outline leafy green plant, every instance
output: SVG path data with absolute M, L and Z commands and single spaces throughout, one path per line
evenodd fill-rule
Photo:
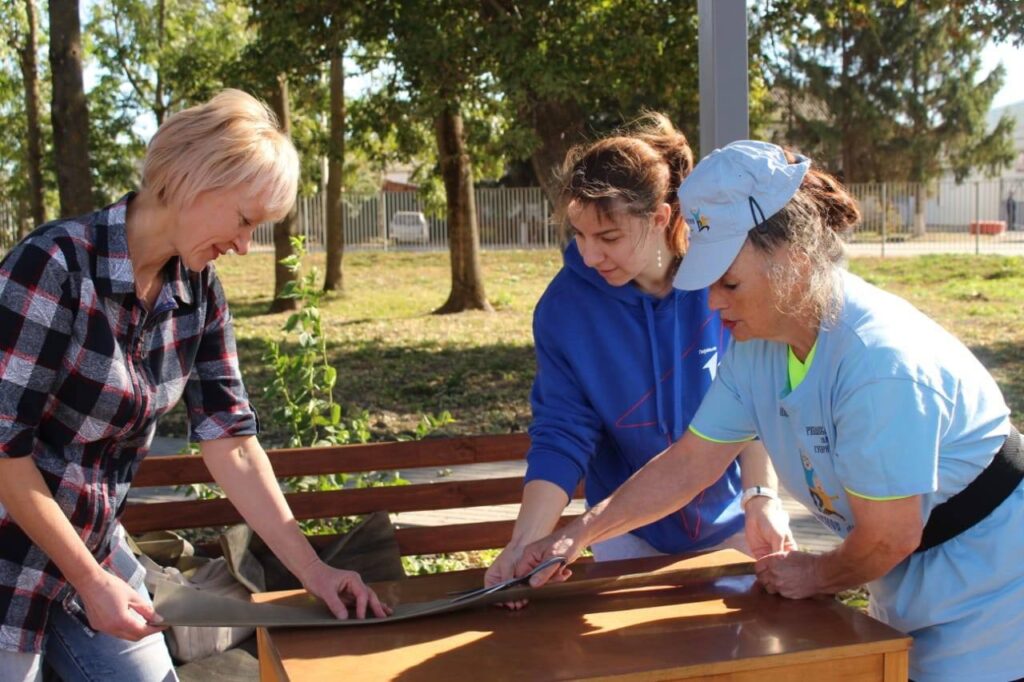
M 407 575 L 423 575 L 475 568 L 484 568 L 490 565 L 499 554 L 501 550 L 481 550 L 475 551 L 422 555 L 402 556 L 403 567 Z
M 405 436 L 400 436 L 396 439 L 400 441 L 417 440 L 421 440 L 437 430 L 449 424 L 454 423 L 454 419 L 448 410 L 444 410 L 439 415 L 435 415 L 428 413 L 421 414 L 419 420 L 411 437 Z
M 281 423 L 287 424 L 290 434 L 288 445 L 294 447 L 336 445 L 354 442 L 366 442 L 369 438 L 368 418 L 365 412 L 351 419 L 344 420 L 341 405 L 333 400 L 338 371 L 330 363 L 320 307 L 323 292 L 318 285 L 320 275 L 315 267 L 304 274 L 300 272 L 305 250 L 303 237 L 291 237 L 294 253 L 280 262 L 297 277 L 285 285 L 278 297 L 300 300 L 300 308 L 289 316 L 283 327 L 283 331 L 296 337 L 294 350 L 288 353 L 278 341 L 268 341 L 264 360 L 272 370 L 272 376 L 265 389 L 266 396 L 275 406 L 272 416 Z

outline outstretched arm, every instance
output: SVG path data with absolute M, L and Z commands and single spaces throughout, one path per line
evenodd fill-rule
M 346 603 L 355 606 L 356 617 L 365 618 L 367 607 L 378 617 L 387 616 L 387 610 L 379 601 L 375 593 L 365 585 L 357 573 L 332 568 L 321 561 L 299 527 L 279 487 L 266 454 L 255 436 L 244 436 L 201 442 L 200 451 L 211 474 L 246 520 L 290 571 L 299 579 L 307 590 L 322 599 L 338 618 L 347 618 L 349 613 Z
M 715 482 L 737 455 L 745 443 L 721 443 L 708 441 L 688 431 L 682 438 L 649 462 L 610 496 L 568 526 L 528 546 L 516 566 L 516 575 L 522 575 L 551 556 L 566 556 L 570 563 L 576 559 L 584 547 L 599 541 L 620 535 L 657 520 L 691 501 L 697 494 Z M 553 568 L 530 579 L 533 586 L 542 585 L 557 572 L 560 579 L 566 579 L 571 573 L 565 569 Z
M 515 567 L 525 547 L 531 543 L 551 533 L 569 501 L 568 497 L 562 488 L 555 484 L 547 481 L 536 479 L 526 484 L 520 509 L 514 528 L 511 540 L 487 570 L 484 582 L 488 586 L 508 580 L 515 576 Z M 514 609 L 522 608 L 526 603 L 525 599 L 506 603 L 505 606 Z

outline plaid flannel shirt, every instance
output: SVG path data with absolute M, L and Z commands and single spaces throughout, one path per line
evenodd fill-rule
M 258 433 L 258 423 L 245 392 L 238 365 L 232 324 L 223 291 L 211 265 L 199 273 L 190 273 L 176 256 L 163 268 L 164 283 L 151 312 L 137 299 L 125 228 L 128 195 L 115 204 L 87 216 L 44 224 L 12 249 L 0 264 L 0 457 L 32 457 L 52 495 L 88 548 L 105 568 L 138 587 L 144 575 L 140 565 L 128 553 L 119 519 L 133 475 L 151 445 L 157 419 L 184 396 L 193 439 L 200 441 Z M 27 537 L 0 504 L 0 649 L 41 652 L 49 610 L 56 602 L 75 614 L 76 594 L 49 558 Z

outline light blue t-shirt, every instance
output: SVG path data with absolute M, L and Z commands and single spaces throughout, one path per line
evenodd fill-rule
M 961 490 L 988 465 L 1010 431 L 1009 411 L 993 378 L 963 344 L 904 300 L 882 291 L 845 271 L 841 275 L 844 301 L 838 322 L 819 331 L 813 361 L 799 386 L 790 391 L 787 345 L 763 340 L 733 343 L 720 366 L 718 376 L 690 425 L 692 430 L 708 439 L 734 442 L 760 436 L 786 489 L 832 531 L 844 538 L 855 525 L 847 495 L 881 500 L 921 494 L 923 519 L 939 504 Z M 1024 676 L 1024 486 L 1019 486 L 1010 499 L 983 521 L 950 541 L 907 559 L 870 586 L 872 614 L 915 638 L 911 656 L 911 677 L 916 680 L 1006 680 Z

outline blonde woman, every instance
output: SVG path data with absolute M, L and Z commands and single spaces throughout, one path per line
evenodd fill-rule
M 228 305 L 212 263 L 227 251 L 246 254 L 255 225 L 283 217 L 294 203 L 299 169 L 296 152 L 267 107 L 243 92 L 230 90 L 168 119 L 155 134 L 145 159 L 141 189 L 94 213 L 40 226 L 0 261 L 0 496 L 0 680 L 41 680 L 42 657 L 64 680 L 176 680 L 139 565 L 127 549 L 119 519 L 135 469 L 148 451 L 157 419 L 184 398 L 192 434 L 211 473 L 246 519 L 311 593 L 320 597 L 338 617 L 386 614 L 384 608 L 356 573 L 330 568 L 320 561 L 294 520 L 257 438 L 258 422 L 242 383 Z

